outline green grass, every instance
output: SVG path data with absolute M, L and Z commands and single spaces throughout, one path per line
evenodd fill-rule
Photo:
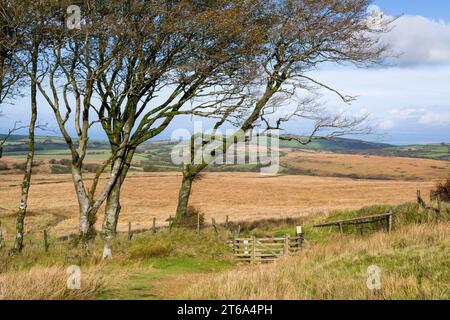
M 228 270 L 235 265 L 230 249 L 226 246 L 225 241 L 231 234 L 222 229 L 218 235 L 210 228 L 205 228 L 198 236 L 194 230 L 185 229 L 163 230 L 156 233 L 146 233 L 134 235 L 131 241 L 120 233 L 112 245 L 114 258 L 110 261 L 102 261 L 102 249 L 103 243 L 98 237 L 91 245 L 91 256 L 85 256 L 78 248 L 73 246 L 70 241 L 60 241 L 50 236 L 50 251 L 45 252 L 42 238 L 38 237 L 39 233 L 27 236 L 22 254 L 12 257 L 8 257 L 8 250 L 12 245 L 12 241 L 6 242 L 6 247 L 0 250 L 0 273 L 27 271 L 34 267 L 41 267 L 60 266 L 64 268 L 72 264 L 79 265 L 83 269 L 100 268 L 102 274 L 111 280 L 111 284 L 96 295 L 98 299 L 154 299 L 175 298 L 176 292 L 165 293 L 157 283 L 171 282 L 183 282 L 185 277 L 191 275 L 200 275 Z M 29 244 L 30 239 L 33 244 Z
M 237 264 L 233 259 L 231 250 L 224 242 L 232 237 L 232 233 L 221 228 L 217 236 L 211 227 L 202 229 L 200 236 L 190 229 L 161 230 L 154 234 L 150 232 L 134 235 L 130 242 L 124 234 L 120 234 L 113 243 L 113 260 L 103 261 L 101 256 L 103 243 L 98 237 L 91 245 L 91 256 L 86 256 L 69 241 L 58 241 L 50 235 L 50 250 L 45 253 L 40 232 L 27 235 L 23 254 L 10 258 L 6 249 L 13 244 L 9 241 L 0 252 L 0 273 L 17 272 L 26 272 L 34 267 L 46 267 L 57 266 L 64 268 L 72 264 L 79 265 L 82 269 L 97 270 L 111 282 L 95 295 L 97 299 L 171 299 L 183 297 L 184 290 L 194 284 L 197 280 L 234 270 Z M 378 252 L 368 250 L 365 242 L 373 242 L 378 246 L 377 237 L 388 238 L 381 225 L 366 229 L 362 236 L 357 229 L 347 228 L 344 235 L 340 235 L 337 228 L 312 228 L 314 224 L 341 219 L 384 213 L 391 208 L 390 206 L 373 206 L 355 210 L 341 211 L 294 220 L 266 220 L 252 223 L 242 224 L 242 236 L 280 236 L 295 234 L 295 225 L 302 224 L 305 237 L 312 251 L 313 258 L 308 263 L 308 269 L 320 268 L 332 274 L 338 274 L 344 270 L 345 276 L 364 273 L 367 265 L 378 264 L 388 271 L 391 277 L 413 277 L 426 283 L 446 280 L 448 275 L 443 274 L 448 248 L 442 248 L 437 235 L 423 235 L 420 224 L 429 225 L 438 221 L 428 213 L 418 208 L 416 204 L 411 203 L 392 207 L 395 216 L 394 221 L 394 235 L 388 243 L 383 242 L 383 250 Z M 314 248 L 326 248 L 332 253 L 335 242 L 347 245 L 346 238 L 362 248 L 348 246 L 339 257 L 333 257 L 328 254 L 322 255 L 314 252 Z M 12 230 L 13 217 L 7 219 L 8 232 Z M 421 232 L 422 242 L 414 238 L 415 232 Z M 391 293 L 390 298 L 401 298 L 405 293 L 399 292 L 397 296 Z M 450 211 L 442 215 L 443 220 L 450 220 Z M 401 231 L 410 229 L 409 233 L 403 235 Z M 424 292 L 424 297 L 430 296 L 430 292 Z M 317 292 L 317 297 L 324 293 Z M 323 261 L 328 261 L 325 267 Z M 423 288 L 429 288 L 428 284 Z

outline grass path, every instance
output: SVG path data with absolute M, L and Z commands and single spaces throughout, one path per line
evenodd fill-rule
M 232 269 L 232 265 L 222 261 L 200 260 L 193 258 L 173 258 L 169 259 L 162 259 L 143 261 L 142 264 L 130 267 L 121 272 L 117 265 L 109 270 L 110 275 L 115 275 L 115 279 L 109 289 L 97 296 L 98 299 L 111 299 L 115 300 L 120 299 L 145 300 L 168 300 L 181 299 L 180 295 L 189 287 L 208 275 Z

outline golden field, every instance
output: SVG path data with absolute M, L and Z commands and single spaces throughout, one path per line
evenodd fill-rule
M 206 173 L 201 180 L 194 183 L 191 204 L 201 209 L 206 215 L 207 221 L 214 217 L 218 222 L 223 222 L 228 214 L 231 221 L 254 220 L 270 218 L 299 217 L 333 210 L 352 209 L 375 204 L 398 204 L 414 200 L 418 188 L 426 195 L 435 182 L 431 180 L 422 181 L 374 180 L 290 175 L 274 176 L 263 176 L 257 173 Z M 177 195 L 182 176 L 177 173 L 144 173 L 132 172 L 124 185 L 122 195 L 122 210 L 119 226 L 119 231 L 125 231 L 131 221 L 133 229 L 150 228 L 154 216 L 158 225 L 167 225 L 166 219 L 175 212 Z M 77 229 L 78 209 L 75 194 L 70 175 L 35 174 L 33 178 L 29 202 L 29 214 L 27 218 L 27 231 L 32 232 L 48 228 L 53 235 L 62 235 L 74 233 Z M 0 219 L 14 216 L 14 211 L 19 203 L 21 174 L 0 175 Z M 98 224 L 99 228 L 103 217 L 100 211 Z
M 423 180 L 447 177 L 450 173 L 450 161 L 427 159 L 396 157 L 388 157 L 368 155 L 338 154 L 340 153 L 308 151 L 299 151 L 282 149 L 281 165 L 298 170 L 305 173 L 318 176 L 331 176 L 382 179 L 407 180 Z

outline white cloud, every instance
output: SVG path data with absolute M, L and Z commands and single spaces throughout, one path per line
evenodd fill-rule
M 417 113 L 421 111 L 423 112 L 424 110 L 423 108 L 419 109 L 413 108 L 405 108 L 403 109 L 395 108 L 390 111 L 390 115 L 395 118 L 398 119 L 410 119 L 417 115 Z
M 393 120 L 389 119 L 383 119 L 379 121 L 378 125 L 381 129 L 386 130 L 387 130 L 391 129 L 395 127 L 395 122 Z
M 421 124 L 429 125 L 442 126 L 446 126 L 450 125 L 450 112 L 427 112 L 420 117 L 418 122 Z
M 450 62 L 450 23 L 442 20 L 437 21 L 421 16 L 404 15 L 393 21 L 392 30 L 383 36 L 383 41 L 389 45 L 392 52 L 400 55 L 394 62 L 403 65 L 426 64 L 437 64 Z

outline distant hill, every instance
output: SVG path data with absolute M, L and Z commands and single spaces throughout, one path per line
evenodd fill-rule
M 37 154 L 41 151 L 62 150 L 66 150 L 67 146 L 65 142 L 62 137 L 48 136 L 36 136 L 35 141 L 35 149 Z M 25 135 L 11 135 L 6 143 L 4 147 L 4 154 L 16 154 L 28 151 L 28 137 Z M 96 149 L 102 149 L 109 148 L 109 145 L 104 141 L 94 140 L 89 142 L 89 147 Z M 7 136 L 5 134 L 0 134 L 0 142 Z
M 430 144 L 416 145 L 398 146 L 389 144 L 363 141 L 363 140 L 340 138 L 328 139 L 330 140 L 320 139 L 315 140 L 307 145 L 301 145 L 300 143 L 293 141 L 283 141 L 279 144 L 283 147 L 311 150 L 323 151 L 327 151 L 339 153 L 361 154 L 368 155 L 391 156 L 401 157 L 420 158 L 443 160 L 450 160 L 450 144 L 443 143 L 439 144 Z
M 419 145 L 399 146 L 383 143 L 371 142 L 355 139 L 339 138 L 327 139 L 317 139 L 306 145 L 302 145 L 295 141 L 280 141 L 280 147 L 285 148 L 301 149 L 333 152 L 338 153 L 371 155 L 390 156 L 433 159 L 446 160 L 450 160 L 450 144 L 429 144 Z M 143 153 L 148 153 L 153 156 L 154 160 L 166 162 L 170 154 L 171 146 L 175 143 L 167 140 L 147 142 L 140 147 L 139 151 Z M 60 150 L 68 150 L 63 138 L 51 136 L 38 136 L 36 139 L 36 150 L 38 154 L 45 151 Z M 4 154 L 10 154 L 11 155 L 24 153 L 27 149 L 27 136 L 23 135 L 12 135 L 8 140 L 5 146 Z M 108 142 L 99 140 L 91 140 L 89 144 L 90 151 L 110 149 Z M 6 136 L 0 133 L 0 141 Z
M 356 139 L 338 138 L 331 139 L 317 139 L 306 145 L 302 145 L 295 141 L 281 141 L 280 144 L 281 147 L 295 148 L 315 150 L 328 151 L 334 152 L 341 151 L 357 151 L 378 150 L 388 148 L 395 148 L 396 146 L 390 144 L 371 142 Z

